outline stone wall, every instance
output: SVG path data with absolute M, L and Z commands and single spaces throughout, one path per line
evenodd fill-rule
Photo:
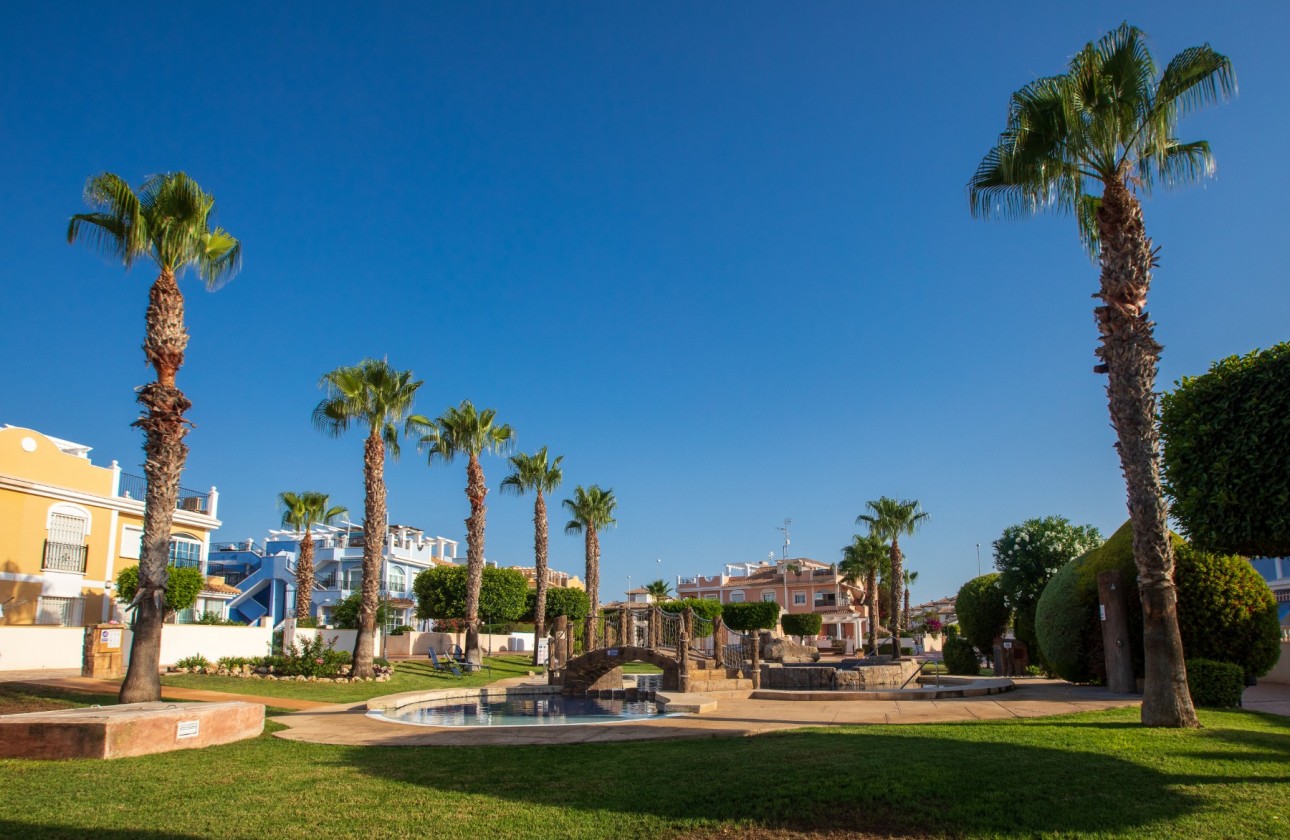
M 851 669 L 841 669 L 831 666 L 793 666 L 763 665 L 761 672 L 761 688 L 766 689 L 800 691 L 813 690 L 827 690 L 850 691 L 899 688 L 922 666 L 912 659 L 899 662 L 855 667 Z

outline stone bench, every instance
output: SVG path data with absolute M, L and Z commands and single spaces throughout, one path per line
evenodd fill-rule
M 258 736 L 264 729 L 264 705 L 242 702 L 196 703 L 152 702 L 113 706 L 59 710 L 0 716 L 0 758 L 68 759 L 73 758 L 120 758 L 224 744 Z

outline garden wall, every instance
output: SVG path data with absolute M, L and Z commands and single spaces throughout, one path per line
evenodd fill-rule
M 299 645 L 321 634 L 326 642 L 336 639 L 333 646 L 336 651 L 354 651 L 358 630 L 331 629 L 297 628 L 296 634 Z M 382 653 L 382 634 L 379 627 L 376 632 L 375 646 L 376 656 L 388 655 L 388 652 Z
M 0 626 L 0 671 L 81 668 L 84 627 L 37 626 L 10 626 Z
M 1260 679 L 1267 682 L 1286 684 L 1290 684 L 1290 641 L 1282 641 L 1280 647 L 1280 659 L 1272 671 Z
M 451 650 L 454 645 L 464 645 L 464 634 L 408 631 L 400 635 L 390 636 L 386 641 L 386 656 L 428 657 L 429 650 L 432 648 L 441 653 Z M 500 634 L 480 635 L 480 646 L 486 653 L 491 649 L 494 653 L 519 650 L 531 652 L 533 648 L 533 633 L 513 633 L 506 635 Z

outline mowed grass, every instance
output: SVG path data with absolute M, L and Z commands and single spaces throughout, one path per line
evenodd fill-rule
M 400 838 L 811 837 L 1021 837 L 1290 838 L 1290 720 L 1246 712 L 1202 712 L 1202 731 L 1149 730 L 1138 726 L 1134 708 L 1053 718 L 999 722 L 813 729 L 743 738 L 536 747 L 362 748 L 304 744 L 263 737 L 224 747 L 113 761 L 0 762 L 0 836 L 30 838 Z
M 448 672 L 436 671 L 428 660 L 410 660 L 395 662 L 393 677 L 385 682 L 336 683 L 332 682 L 297 682 L 293 680 L 274 680 L 193 674 L 170 674 L 162 677 L 162 685 L 262 696 L 312 700 L 327 703 L 355 703 L 378 696 L 408 691 L 479 686 L 505 678 L 527 676 L 530 672 L 542 673 L 532 665 L 531 654 L 484 657 L 489 669 L 457 677 Z

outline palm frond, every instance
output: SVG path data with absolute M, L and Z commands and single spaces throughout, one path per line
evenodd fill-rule
M 1213 50 L 1207 43 L 1201 46 L 1187 48 L 1175 56 L 1169 63 L 1161 77 L 1156 94 L 1156 108 L 1169 109 L 1176 118 L 1197 109 L 1233 98 L 1237 92 L 1237 82 L 1234 70 L 1229 59 Z

